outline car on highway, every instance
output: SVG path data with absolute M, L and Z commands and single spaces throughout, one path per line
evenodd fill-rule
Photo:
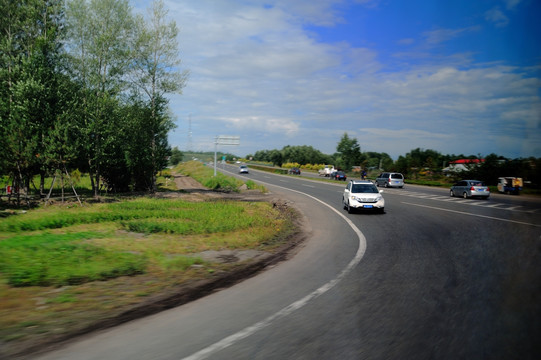
M 450 196 L 452 197 L 456 196 L 466 198 L 472 198 L 477 197 L 487 199 L 490 197 L 490 190 L 483 181 L 475 180 L 461 180 L 453 185 L 450 189 Z
M 356 210 L 370 210 L 384 213 L 385 201 L 382 195 L 383 190 L 379 190 L 370 180 L 351 180 L 344 190 L 342 200 L 344 209 L 351 213 Z
M 244 173 L 247 174 L 249 173 L 248 167 L 245 165 L 240 165 L 239 168 L 239 173 L 242 174 Z
M 404 186 L 404 176 L 400 173 L 388 172 L 384 172 L 379 175 L 378 176 L 375 181 L 376 186 L 393 187 L 403 188 Z
M 347 179 L 347 175 L 342 171 L 335 171 L 331 173 L 330 178 L 334 180 L 346 181 Z
M 294 167 L 290 169 L 289 169 L 288 173 L 291 174 L 300 175 L 301 173 L 300 169 L 298 167 Z

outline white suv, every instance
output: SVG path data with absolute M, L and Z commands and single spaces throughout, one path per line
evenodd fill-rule
M 378 211 L 384 213 L 385 200 L 381 194 L 384 190 L 379 190 L 371 181 L 363 180 L 351 180 L 346 187 L 344 191 L 342 200 L 344 209 L 348 209 L 348 213 L 352 213 L 355 209 L 372 210 Z

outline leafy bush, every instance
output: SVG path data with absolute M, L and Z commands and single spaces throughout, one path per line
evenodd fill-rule
M 287 163 L 282 165 L 283 168 L 289 169 L 295 167 L 299 168 L 302 166 L 298 163 L 294 162 L 292 163 Z
M 202 185 L 208 188 L 215 190 L 234 191 L 238 191 L 238 189 L 243 183 L 242 181 L 235 178 L 226 176 L 218 172 L 216 176 L 209 177 L 201 181 Z

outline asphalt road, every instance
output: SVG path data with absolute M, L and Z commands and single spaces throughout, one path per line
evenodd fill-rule
M 448 190 L 409 186 L 402 189 L 385 189 L 386 214 L 349 214 L 342 209 L 341 194 L 345 184 L 329 183 L 251 171 L 246 177 L 262 182 L 273 192 L 287 198 L 305 214 L 310 237 L 294 258 L 241 283 L 195 302 L 88 336 L 59 350 L 43 355 L 39 359 L 385 359 L 540 359 L 541 328 L 541 203 L 538 199 L 494 194 L 490 200 L 474 200 L 448 197 Z M 231 171 L 237 176 L 235 167 L 227 167 L 222 171 Z

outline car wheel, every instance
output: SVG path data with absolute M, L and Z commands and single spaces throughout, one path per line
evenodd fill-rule
M 463 198 L 466 199 L 468 198 L 468 196 L 466 192 L 463 193 Z
M 384 208 L 380 208 L 379 212 L 382 214 L 384 214 L 385 213 Z
M 454 195 L 453 190 L 450 190 L 450 197 L 454 197 Z
M 347 210 L 347 206 L 345 201 L 343 200 L 345 199 L 342 200 L 343 204 L 343 209 Z
M 347 204 L 347 210 L 349 214 L 352 214 L 353 212 L 353 208 L 349 205 L 349 201 Z
M 389 187 L 389 183 L 387 181 L 385 184 L 385 188 L 388 188 Z

